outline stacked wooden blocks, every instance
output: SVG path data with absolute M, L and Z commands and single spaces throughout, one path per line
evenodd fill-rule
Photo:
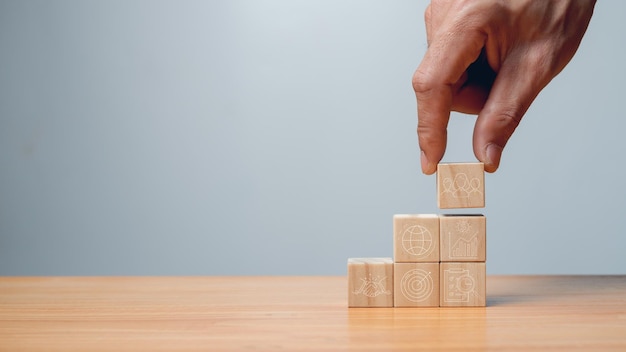
M 394 261 L 390 258 L 349 258 L 348 263 L 348 307 L 480 307 L 486 305 L 486 218 L 481 214 L 461 215 L 421 215 L 395 215 L 393 219 L 394 247 Z M 438 205 L 440 209 L 463 208 L 483 208 L 485 203 L 484 192 L 484 167 L 482 163 L 459 163 L 455 164 L 439 164 L 437 170 L 437 183 Z

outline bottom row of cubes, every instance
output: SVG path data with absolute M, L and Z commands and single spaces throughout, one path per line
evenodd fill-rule
M 424 263 L 394 263 L 391 258 L 349 258 L 348 263 L 348 307 L 484 307 L 486 303 L 486 267 L 484 262 L 446 262 Z

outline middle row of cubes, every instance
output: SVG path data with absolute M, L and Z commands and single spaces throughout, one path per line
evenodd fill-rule
M 403 214 L 394 216 L 393 220 L 394 242 L 394 261 L 401 263 L 454 262 L 486 262 L 486 218 L 482 215 L 448 215 L 420 214 L 414 215 Z

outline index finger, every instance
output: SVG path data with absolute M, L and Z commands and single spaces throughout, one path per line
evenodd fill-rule
M 418 107 L 418 126 L 417 130 L 421 156 L 422 171 L 426 174 L 431 174 L 435 172 L 437 163 L 441 160 L 445 152 L 447 140 L 447 127 L 453 100 L 453 86 L 462 77 L 469 65 L 479 57 L 486 40 L 486 34 L 478 30 L 469 29 L 461 32 L 452 30 L 439 31 L 438 35 L 434 37 L 423 59 L 413 77 L 413 87 L 415 91 Z M 457 25 L 450 28 L 462 28 Z

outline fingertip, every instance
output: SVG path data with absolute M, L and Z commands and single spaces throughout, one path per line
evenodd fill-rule
M 486 172 L 493 173 L 498 169 L 500 162 L 503 149 L 502 147 L 498 145 L 493 143 L 489 143 L 484 147 L 482 157 L 478 157 L 484 164 L 485 170 Z
M 424 151 L 421 151 L 420 159 L 421 163 L 422 172 L 427 175 L 432 175 L 436 170 L 436 164 L 433 163 L 429 161 Z

